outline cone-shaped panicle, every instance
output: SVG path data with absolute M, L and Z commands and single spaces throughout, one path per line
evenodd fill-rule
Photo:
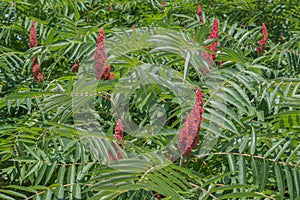
M 114 146 L 116 144 L 112 144 L 112 146 L 113 146 L 115 151 L 117 155 L 118 159 L 119 160 L 123 158 L 123 156 L 119 149 L 118 150 L 116 146 Z M 110 161 L 111 162 L 117 160 L 115 155 L 113 154 L 111 150 L 110 149 L 108 153 Z
M 29 44 L 28 42 L 29 48 L 36 47 L 38 44 L 36 37 L 37 36 L 36 32 L 35 23 L 33 19 L 31 22 L 32 25 L 31 26 L 29 38 Z
M 104 30 L 102 27 L 99 31 L 97 38 L 96 46 L 99 47 L 105 48 L 103 49 L 106 50 L 105 47 L 105 43 Z M 106 51 L 105 54 L 106 56 Z
M 268 33 L 266 25 L 263 23 L 262 24 L 262 31 L 263 37 L 262 39 L 258 41 L 258 43 L 260 46 L 261 47 L 257 47 L 256 51 L 258 52 L 256 53 L 261 53 L 265 51 L 266 45 L 268 38 Z
M 202 9 L 201 8 L 200 3 L 198 3 L 197 12 L 197 14 L 199 18 L 199 22 L 202 23 L 203 23 L 202 13 Z
M 165 1 L 163 0 L 161 1 L 161 5 L 164 9 L 165 5 Z
M 77 73 L 78 71 L 79 65 L 79 61 L 77 60 L 74 64 L 71 69 L 72 72 Z
M 208 38 L 211 39 L 217 38 L 216 39 L 219 37 L 218 32 L 218 21 L 216 18 L 215 20 L 212 27 L 210 34 Z M 202 55 L 211 65 L 216 58 L 216 54 L 214 54 L 207 52 L 203 52 Z M 206 47 L 205 48 L 205 49 L 215 52 L 217 52 L 218 41 L 216 41 L 210 45 Z
M 32 66 L 32 70 L 33 78 L 36 83 L 40 83 L 39 82 L 44 80 L 44 79 L 40 66 L 38 62 L 38 58 L 36 57 L 34 57 Z M 29 37 L 29 44 L 28 42 L 29 48 L 31 48 L 36 47 L 38 44 L 36 37 L 37 36 L 35 27 L 35 23 L 33 19 L 31 22 L 31 27 Z
M 32 72 L 34 81 L 37 83 L 44 80 L 44 78 L 42 72 L 40 68 L 40 66 L 38 62 L 38 58 L 36 57 L 34 57 L 32 68 Z
M 94 55 L 94 59 L 95 63 L 94 71 L 97 79 L 102 79 L 106 80 L 109 79 L 113 79 L 113 75 L 110 74 L 110 67 L 108 63 L 108 59 L 107 57 L 105 45 L 104 30 L 101 28 L 98 35 L 97 39 L 96 48 Z
M 118 141 L 119 140 L 123 141 L 124 132 L 123 125 L 121 120 L 120 118 L 117 122 L 114 133 L 114 139 L 115 137 Z M 115 151 L 116 151 L 118 158 L 118 159 L 122 159 L 123 158 L 122 154 L 116 146 L 114 146 L 116 144 L 112 144 L 113 146 Z M 116 160 L 116 158 L 113 153 L 109 150 L 109 155 L 110 161 L 112 161 Z M 122 149 L 124 148 L 122 144 L 118 142 L 117 143 Z
M 214 60 L 213 59 L 213 55 L 210 53 L 205 51 L 201 53 L 203 54 L 202 55 L 205 60 L 210 64 L 212 65 Z
M 102 75 L 102 79 L 107 80 L 113 80 L 114 79 L 114 75 L 110 73 L 110 67 L 109 64 L 105 70 Z
M 200 87 L 196 92 L 196 101 L 192 109 L 188 115 L 181 130 L 180 129 L 179 135 L 178 142 L 181 153 L 183 155 L 189 156 L 192 150 L 198 143 L 198 136 L 201 125 L 202 117 L 202 113 L 204 112 L 203 107 L 203 97 Z
M 213 24 L 213 26 L 210 34 L 209 39 L 213 39 L 215 38 L 217 39 L 219 37 L 218 32 L 218 20 L 216 19 Z M 217 50 L 218 42 L 216 41 L 210 45 L 209 48 L 211 50 L 215 52 L 217 52 Z M 213 60 L 215 60 L 216 56 L 215 54 L 211 55 L 213 56 Z
M 123 131 L 124 133 L 123 125 L 121 120 L 120 118 L 117 122 L 114 133 L 114 137 L 119 140 L 123 140 Z

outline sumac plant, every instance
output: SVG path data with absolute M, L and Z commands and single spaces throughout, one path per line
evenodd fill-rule
M 300 199 L 300 61 L 299 4 L 294 1 L 198 1 L 168 0 L 161 1 L 145 0 L 103 1 L 95 0 L 73 1 L 63 0 L 11 1 L 5 0 L 0 3 L 0 183 L 0 199 L 176 199 Z

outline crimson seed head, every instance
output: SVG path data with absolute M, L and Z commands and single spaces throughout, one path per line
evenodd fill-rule
M 196 100 L 194 105 L 192 109 L 188 115 L 181 130 L 180 129 L 179 135 L 178 142 L 181 153 L 183 155 L 189 156 L 192 150 L 198 143 L 198 134 L 201 126 L 202 116 L 203 111 L 204 113 L 203 106 L 203 97 L 200 87 L 196 92 Z
M 123 131 L 124 133 L 123 125 L 121 120 L 120 118 L 117 122 L 115 129 L 114 136 L 116 139 L 123 140 Z
M 218 20 L 216 19 L 213 24 L 212 29 L 210 34 L 209 39 L 213 39 L 215 38 L 217 39 L 219 37 L 218 32 Z M 210 50 L 215 51 L 213 52 L 217 52 L 217 48 L 218 42 L 216 41 L 210 45 Z M 216 56 L 217 55 L 213 54 L 213 60 L 215 60 Z
M 104 47 L 105 43 L 104 30 L 102 27 L 99 31 L 97 38 L 97 40 L 96 44 L 98 48 L 100 46 L 104 48 L 105 51 L 105 45 Z
M 38 62 L 38 58 L 36 57 L 34 57 L 32 68 L 32 72 L 34 81 L 37 83 L 39 83 L 39 82 L 44 80 L 44 78 L 42 72 L 40 68 L 40 66 Z
M 202 23 L 203 23 L 202 13 L 202 9 L 201 8 L 200 3 L 198 3 L 197 12 L 197 14 L 199 18 L 199 22 Z
M 214 60 L 213 54 L 205 51 L 201 53 L 203 54 L 202 55 L 205 60 L 210 64 L 212 65 Z M 206 49 L 209 49 L 209 47 L 206 47 Z
M 79 64 L 78 59 L 74 64 L 71 69 L 72 72 L 77 73 L 78 72 Z
M 266 25 L 263 23 L 262 24 L 262 34 L 265 36 L 263 37 L 265 41 L 268 39 L 268 33 Z
M 114 74 L 110 74 L 109 78 L 107 79 L 110 80 L 114 80 Z
M 219 37 L 218 32 L 218 21 L 216 18 L 215 20 L 212 27 L 210 34 L 208 38 L 211 39 L 217 39 Z M 214 54 L 207 52 L 202 52 L 202 55 L 211 65 L 216 58 L 216 54 Z M 212 51 L 216 53 L 217 51 L 218 41 L 216 41 L 210 45 L 204 48 L 211 51 Z
M 38 44 L 36 37 L 37 36 L 36 32 L 35 23 L 33 19 L 31 22 L 32 25 L 31 26 L 29 38 L 29 44 L 28 42 L 29 48 L 36 47 Z
M 94 71 L 97 79 L 100 80 L 100 79 L 107 80 L 113 78 L 110 73 L 110 67 L 108 63 L 108 60 L 106 52 L 105 43 L 104 30 L 101 28 L 98 34 L 97 40 L 95 53 L 94 54 L 94 60 L 95 62 Z
M 165 5 L 165 1 L 163 0 L 161 1 L 161 5 L 164 9 Z
M 119 149 L 115 146 L 114 145 L 116 144 L 112 144 L 114 149 L 117 154 L 117 156 L 119 160 L 123 158 L 123 156 Z M 108 151 L 109 158 L 111 162 L 116 160 L 116 156 L 113 154 L 111 150 Z
M 39 82 L 44 80 L 44 78 L 38 62 L 38 58 L 36 57 L 34 57 L 32 66 L 32 70 L 33 78 L 36 83 L 40 83 Z M 31 22 L 31 27 L 29 37 L 29 44 L 28 42 L 29 48 L 31 48 L 36 47 L 38 44 L 36 37 L 36 34 L 35 23 L 33 19 Z
M 219 37 L 218 32 L 218 21 L 219 20 L 215 19 L 213 24 L 209 38 L 218 38 Z
M 266 25 L 263 23 L 262 24 L 262 31 L 263 37 L 262 39 L 258 41 L 258 43 L 260 46 L 261 47 L 257 47 L 256 51 L 258 52 L 256 53 L 261 53 L 265 51 L 266 44 L 268 39 L 268 33 Z
M 115 139 L 119 140 L 123 141 L 124 132 L 123 125 L 121 120 L 120 118 L 117 122 L 114 133 L 114 138 L 117 138 Z M 111 144 L 113 145 L 115 151 L 116 151 L 118 158 L 118 159 L 122 159 L 123 156 L 119 149 L 115 146 L 115 143 Z M 112 161 L 116 160 L 116 158 L 113 153 L 112 153 L 110 149 L 109 151 L 109 155 L 110 161 Z M 118 142 L 117 143 L 122 149 L 124 148 L 122 144 Z

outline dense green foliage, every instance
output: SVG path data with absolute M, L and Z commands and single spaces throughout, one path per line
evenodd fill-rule
M 0 1 L 0 176 L 0 199 L 7 199 L 191 199 L 300 199 L 300 28 L 300 1 L 222 0 L 200 1 L 204 23 L 200 23 L 196 12 L 198 1 L 186 0 L 165 0 L 165 7 L 157 0 L 28 0 Z M 200 85 L 204 96 L 204 117 L 199 134 L 199 143 L 189 156 L 180 157 L 172 162 L 163 155 L 173 147 L 188 111 L 192 108 L 195 96 L 193 90 Z M 82 71 L 91 67 L 98 33 L 101 27 L 105 29 L 106 47 L 115 80 L 99 80 L 79 75 Z M 131 131 L 126 131 L 123 143 L 124 150 L 113 148 L 113 132 L 116 122 L 124 113 L 118 113 L 118 109 L 127 109 L 119 94 L 126 96 L 131 119 L 137 126 Z M 219 33 L 217 58 L 212 66 L 201 56 L 206 47 L 215 41 L 208 38 L 214 19 L 219 19 Z M 37 84 L 32 79 L 32 61 L 37 55 L 45 80 Z M 265 52 L 257 53 L 258 42 L 262 37 L 261 24 L 266 23 L 269 35 Z M 32 18 L 36 23 L 38 46 L 33 48 L 27 47 Z M 122 151 L 123 159 L 113 162 L 109 161 L 108 152 Z M 81 117 L 83 106 L 92 104 L 89 117 Z M 80 64 L 78 74 L 72 72 L 71 68 L 77 60 Z

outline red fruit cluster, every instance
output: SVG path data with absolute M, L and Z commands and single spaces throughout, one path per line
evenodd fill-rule
M 218 21 L 216 18 L 213 24 L 211 32 L 209 38 L 210 39 L 218 38 L 219 37 L 218 32 Z M 211 50 L 215 52 L 217 52 L 217 48 L 218 42 L 216 41 L 210 45 L 209 48 Z M 214 57 L 215 60 L 216 55 L 213 55 Z
M 115 138 L 119 140 L 123 141 L 124 133 L 123 135 L 124 131 L 123 126 L 121 119 L 120 118 L 117 122 L 115 129 L 114 135 L 114 139 Z M 120 145 L 121 147 L 121 144 Z
M 114 138 L 116 138 L 118 140 L 123 141 L 124 132 L 123 125 L 121 120 L 120 118 L 117 122 L 114 133 Z M 114 149 L 117 154 L 118 159 L 122 159 L 123 158 L 122 154 L 116 146 L 114 146 L 116 144 L 113 144 L 113 145 Z M 116 158 L 114 154 L 109 150 L 108 155 L 109 153 L 109 157 L 111 162 L 115 160 L 116 160 Z M 122 144 L 118 142 L 117 143 L 122 149 L 124 148 Z
M 36 57 L 34 57 L 32 67 L 32 72 L 34 81 L 37 83 L 44 80 L 44 78 L 38 62 L 38 58 Z M 32 23 L 30 31 L 29 39 L 29 43 L 28 44 L 29 48 L 32 48 L 37 46 L 38 44 L 36 37 L 37 36 L 35 27 L 35 23 L 33 19 L 31 22 Z
M 38 58 L 36 57 L 35 56 L 33 60 L 32 71 L 33 77 L 35 82 L 37 83 L 44 80 L 44 78 L 42 72 L 40 68 L 40 66 L 38 62 Z
M 199 22 L 202 23 L 203 23 L 202 13 L 202 9 L 201 8 L 200 3 L 198 3 L 197 12 L 197 14 L 199 18 Z
M 188 115 L 181 130 L 180 129 L 179 135 L 178 142 L 181 153 L 181 155 L 184 155 L 189 156 L 192 150 L 198 143 L 198 136 L 201 126 L 202 119 L 202 115 L 204 111 L 203 106 L 203 97 L 200 87 L 196 92 L 196 101 L 192 109 Z
M 262 31 L 263 37 L 262 39 L 258 41 L 258 43 L 260 46 L 256 48 L 257 53 L 261 53 L 265 51 L 266 45 L 268 38 L 268 33 L 266 25 L 263 23 L 262 24 Z
M 212 27 L 210 34 L 208 38 L 211 39 L 217 38 L 216 39 L 219 37 L 218 32 L 218 21 L 216 18 L 215 20 Z M 208 61 L 211 65 L 216 58 L 216 54 L 214 54 L 207 52 L 203 52 L 202 55 L 207 61 L 208 59 Z M 216 53 L 217 51 L 218 42 L 216 40 L 215 42 L 210 45 L 211 46 L 206 47 L 204 47 L 208 50 L 212 51 Z
M 165 5 L 165 1 L 163 0 L 161 1 L 161 5 L 164 9 Z
M 35 23 L 33 19 L 31 22 L 32 25 L 31 26 L 29 38 L 29 42 L 28 44 L 29 48 L 32 48 L 37 46 L 38 44 L 36 37 L 37 36 L 36 32 Z
M 110 65 L 108 64 L 108 60 L 106 52 L 105 43 L 104 30 L 101 28 L 98 35 L 97 39 L 96 48 L 94 55 L 94 59 L 95 63 L 94 70 L 96 77 L 99 81 L 101 79 L 106 80 L 110 80 L 114 79 L 114 75 L 110 73 Z
M 79 61 L 77 60 L 74 64 L 71 69 L 72 72 L 77 73 L 78 71 L 79 65 Z

